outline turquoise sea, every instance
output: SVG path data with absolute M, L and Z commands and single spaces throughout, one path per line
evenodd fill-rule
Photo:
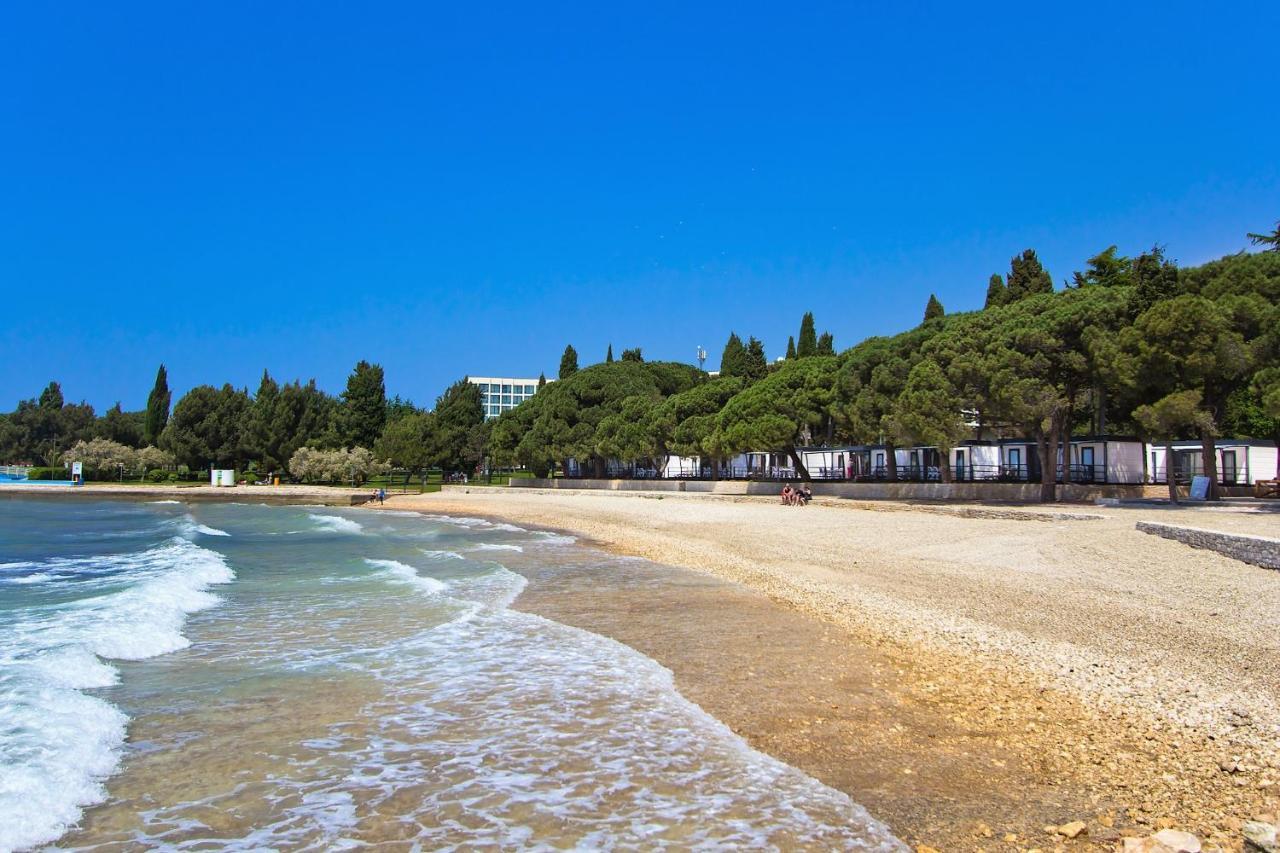
M 721 849 L 725 848 L 904 849 L 847 796 L 758 752 L 676 692 L 669 672 L 625 645 L 510 608 L 525 583 L 521 569 L 585 565 L 607 572 L 612 557 L 577 544 L 570 537 L 483 520 L 317 507 L 14 498 L 0 501 L 0 851 L 55 846 L 65 849 L 347 849 L 377 844 L 386 849 Z

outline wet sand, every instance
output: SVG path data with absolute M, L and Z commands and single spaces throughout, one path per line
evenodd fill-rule
M 946 850 L 1113 846 L 1118 838 L 1173 825 L 1229 850 L 1239 845 L 1238 821 L 1277 809 L 1277 652 L 1280 641 L 1280 575 L 1133 531 L 1139 518 L 1275 536 L 1280 516 L 1229 512 L 1064 508 L 1066 515 L 1032 508 L 990 518 L 990 509 L 839 503 L 793 510 L 765 500 L 525 493 L 521 490 L 472 489 L 388 500 L 388 508 L 489 516 L 573 532 L 603 547 L 672 566 L 600 573 L 540 570 L 516 606 L 616 638 L 673 669 L 679 690 L 761 749 L 848 793 L 910 843 Z M 1051 828 L 1078 819 L 1086 832 L 1068 841 Z

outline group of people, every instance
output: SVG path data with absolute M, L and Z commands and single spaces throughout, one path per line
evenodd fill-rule
M 784 505 L 795 506 L 804 506 L 808 504 L 812 497 L 811 489 L 807 483 L 800 486 L 793 487 L 790 483 L 784 485 L 781 495 L 781 501 Z

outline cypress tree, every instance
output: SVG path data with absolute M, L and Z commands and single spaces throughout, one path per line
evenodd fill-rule
M 562 356 L 559 367 L 558 378 L 564 380 L 578 371 L 578 357 L 576 351 L 572 345 L 567 345 Z
M 824 332 L 819 338 L 817 346 L 817 355 L 835 355 L 833 335 L 828 332 Z
M 1012 303 L 1033 295 L 1055 292 L 1050 274 L 1043 268 L 1034 249 L 1028 249 L 1011 260 L 1011 271 L 1007 282 L 1006 303 Z
M 540 374 L 537 387 L 540 392 L 545 386 L 547 382 L 544 372 L 540 372 Z
M 817 354 L 817 338 L 815 329 L 814 318 L 812 312 L 806 312 L 802 319 L 798 341 L 796 347 L 796 357 L 803 358 L 812 356 Z
M 1004 304 L 1007 296 L 1004 280 L 1000 274 L 995 273 L 990 276 L 984 308 L 990 308 L 994 306 L 999 306 Z
M 744 376 L 749 379 L 756 380 L 763 378 L 767 373 L 768 365 L 762 342 L 753 336 L 750 337 L 746 346 L 746 354 L 744 359 L 745 371 Z
M 167 372 L 165 366 L 161 364 L 158 370 L 153 388 L 148 397 L 143 429 L 143 441 L 145 445 L 155 446 L 168 421 L 170 412 L 171 393 L 167 383 Z
M 746 376 L 747 364 L 746 365 L 747 353 L 741 339 L 732 331 L 723 350 L 720 362 L 719 374 L 723 377 Z
M 936 297 L 937 296 L 931 293 L 924 314 L 924 322 L 928 322 L 931 320 L 944 316 L 945 310 L 942 304 Z
M 785 357 L 788 360 L 795 359 L 797 356 L 795 341 L 794 337 L 789 336 Z
M 612 348 L 611 343 L 608 346 L 606 357 L 606 363 L 612 363 L 614 360 Z

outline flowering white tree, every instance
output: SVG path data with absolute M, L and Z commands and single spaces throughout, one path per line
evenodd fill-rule
M 176 464 L 175 457 L 170 453 L 153 446 L 149 446 L 137 451 L 137 465 L 145 471 L 171 467 Z
M 95 438 L 89 441 L 80 440 L 62 455 L 62 462 L 67 463 L 80 462 L 87 471 L 105 475 L 118 472 L 122 466 L 126 470 L 133 470 L 138 462 L 138 452 L 128 446 L 103 438 Z
M 376 461 L 372 452 L 362 446 L 349 449 L 323 450 L 302 446 L 290 457 L 288 469 L 295 477 L 307 482 L 349 482 L 360 484 L 374 475 L 389 470 L 388 463 Z

